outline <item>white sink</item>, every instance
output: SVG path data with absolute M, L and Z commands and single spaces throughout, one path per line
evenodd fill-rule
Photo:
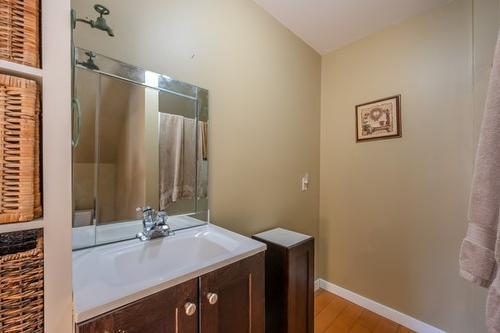
M 74 293 L 75 321 L 79 323 L 179 283 L 186 281 L 265 250 L 265 245 L 261 243 L 211 224 L 181 231 L 172 236 L 144 242 L 133 240 L 73 252 L 73 285 Z
M 98 258 L 98 264 L 102 279 L 107 280 L 108 284 L 127 285 L 139 282 L 153 281 L 158 278 L 164 276 L 167 271 L 170 274 L 183 269 L 188 266 L 206 262 L 225 255 L 230 255 L 235 246 L 230 247 L 224 247 L 208 239 L 210 235 L 201 233 L 191 237 L 182 236 L 172 238 L 167 241 L 155 240 L 141 244 L 147 246 L 142 246 L 136 242 L 120 249 L 110 249 Z M 128 277 L 126 279 L 120 278 L 124 276 Z

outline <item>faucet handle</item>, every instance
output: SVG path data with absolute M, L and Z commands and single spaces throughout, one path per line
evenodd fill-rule
M 168 217 L 167 213 L 164 211 L 159 211 L 157 214 L 157 223 L 160 224 L 165 225 L 167 221 Z
M 109 15 L 110 13 L 109 9 L 102 5 L 98 4 L 97 3 L 94 7 L 95 11 L 100 14 L 101 18 L 104 15 Z
M 142 214 L 143 223 L 145 227 L 148 225 L 153 223 L 156 218 L 156 211 L 152 208 L 150 206 L 146 206 L 142 208 L 139 207 L 137 208 L 136 209 L 137 212 Z
M 136 212 L 144 214 L 146 214 L 150 212 L 153 213 L 154 211 L 150 206 L 147 206 L 143 207 L 138 207 L 136 208 Z
M 92 61 L 93 61 L 93 60 L 96 56 L 96 54 L 95 53 L 91 51 L 87 51 L 86 53 L 85 51 L 85 55 L 86 55 L 90 58 L 87 60 Z

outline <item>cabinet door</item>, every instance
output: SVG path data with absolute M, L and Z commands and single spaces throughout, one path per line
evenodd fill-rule
M 78 333 L 198 333 L 198 310 L 193 312 L 198 303 L 198 279 L 194 279 L 123 307 L 110 313 L 78 325 L 77 330 Z M 189 315 L 186 305 L 192 304 Z
M 287 302 L 288 320 L 287 324 L 289 333 L 314 333 L 314 242 L 312 239 L 304 243 L 296 246 L 288 250 L 288 297 Z
M 200 278 L 200 323 L 203 333 L 264 333 L 264 309 L 265 305 L 264 286 L 264 252 L 256 255 L 207 274 Z

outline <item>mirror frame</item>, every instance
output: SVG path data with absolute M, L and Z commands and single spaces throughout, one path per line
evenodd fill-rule
M 173 79 L 168 76 L 143 69 L 100 54 L 95 53 L 94 62 L 99 69 L 90 69 L 77 60 L 89 57 L 84 53 L 93 52 L 82 48 L 76 47 L 76 56 L 77 62 L 76 67 L 129 82 L 147 87 L 174 94 L 196 101 L 203 99 L 208 100 L 208 90 L 183 82 Z

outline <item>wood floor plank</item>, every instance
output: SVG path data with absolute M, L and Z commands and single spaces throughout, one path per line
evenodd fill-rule
M 349 333 L 355 322 L 359 317 L 363 311 L 361 307 L 350 302 L 326 330 L 325 333 Z
M 315 292 L 315 333 L 416 333 L 411 330 L 400 325 L 359 306 L 328 292 L 321 289 Z
M 323 310 L 334 300 L 335 296 L 332 294 L 328 292 L 324 291 L 320 289 L 316 294 L 315 299 L 315 315 L 319 314 L 322 310 Z
M 351 333 L 371 333 L 374 331 L 378 324 L 383 318 L 376 314 L 368 310 L 364 309 L 361 314 L 355 322 L 350 332 Z
M 348 303 L 344 300 L 336 296 L 333 296 L 333 300 L 315 317 L 315 333 L 324 333 L 329 326 L 333 323 L 343 310 L 347 307 Z
M 350 329 L 349 333 L 372 333 L 372 331 L 356 322 L 352 328 Z
M 415 332 L 405 327 L 400 325 L 397 331 L 397 333 L 415 333 Z
M 375 313 L 365 309 L 361 315 L 360 316 L 356 323 L 370 330 L 370 332 L 374 331 L 380 321 L 384 319 L 380 316 L 376 314 Z
M 399 325 L 387 319 L 383 319 L 385 320 L 381 320 L 373 332 L 374 333 L 397 333 L 397 332 Z

